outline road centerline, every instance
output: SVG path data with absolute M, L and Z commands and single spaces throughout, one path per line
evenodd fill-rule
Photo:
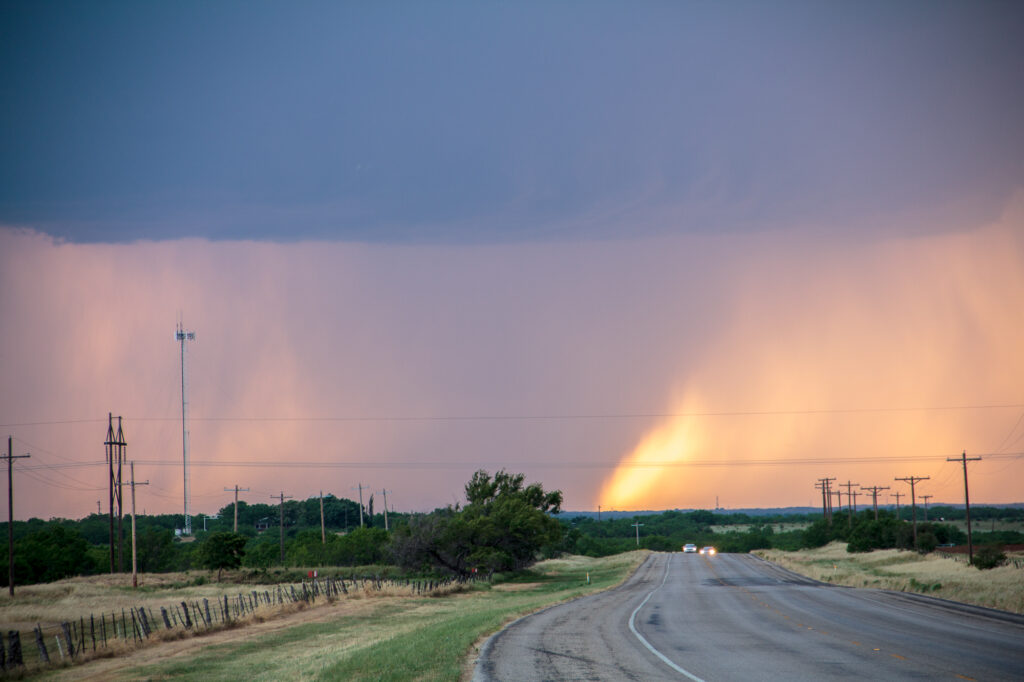
M 647 595 L 631 614 L 628 624 L 630 629 L 640 642 L 652 653 L 656 656 L 664 663 L 677 672 L 683 675 L 694 682 L 704 682 L 701 678 L 697 677 L 674 662 L 654 647 L 638 630 L 635 626 L 635 620 L 638 613 L 657 591 L 663 587 L 667 580 L 671 566 L 673 556 L 671 554 L 666 562 L 666 569 L 662 582 L 650 592 Z

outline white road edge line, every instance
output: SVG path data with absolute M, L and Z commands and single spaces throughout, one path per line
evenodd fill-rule
M 629 620 L 629 628 L 642 644 L 651 652 L 667 665 L 684 676 L 695 682 L 704 682 L 702 679 L 694 675 L 675 663 L 659 651 L 644 638 L 635 627 L 635 620 L 638 613 L 658 589 L 664 585 L 668 577 L 673 555 L 669 555 L 662 583 L 648 594 L 645 598 L 632 613 Z

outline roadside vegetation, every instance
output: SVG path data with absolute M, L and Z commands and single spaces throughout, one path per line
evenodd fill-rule
M 953 553 L 966 537 L 958 524 L 964 510 L 933 506 L 932 521 L 917 524 L 917 549 L 908 510 L 837 514 L 830 523 L 818 514 L 753 515 L 705 510 L 607 517 L 561 514 L 562 494 L 525 481 L 523 474 L 477 472 L 465 486 L 465 501 L 424 514 L 376 513 L 372 495 L 366 506 L 331 496 L 320 498 L 286 502 L 283 507 L 238 503 L 238 532 L 233 532 L 234 505 L 225 506 L 217 516 L 194 519 L 195 538 L 175 537 L 175 516 L 139 516 L 139 588 L 122 572 L 111 574 L 110 519 L 96 514 L 80 521 L 35 519 L 14 524 L 16 597 L 0 594 L 0 631 L 45 632 L 50 639 L 78 619 L 78 634 L 94 632 L 94 616 L 125 622 L 125 613 L 181 603 L 243 601 L 254 585 L 298 585 L 304 594 L 308 577 L 362 581 L 362 588 L 316 600 L 267 600 L 267 609 L 252 609 L 199 630 L 165 629 L 156 638 L 126 637 L 114 647 L 81 656 L 74 662 L 105 657 L 56 675 L 99 679 L 184 677 L 200 679 L 456 679 L 477 641 L 519 615 L 621 582 L 650 551 L 678 551 L 683 544 L 712 545 L 722 552 L 757 552 L 794 570 L 836 584 L 915 591 L 1022 613 L 1020 570 L 1024 559 L 1005 546 L 1024 542 L 1024 509 L 974 508 L 972 514 L 983 530 L 974 533 L 977 567 L 926 553 L 937 548 Z M 115 566 L 131 565 L 129 537 L 119 555 L 115 542 Z M 22 649 L 27 653 L 33 645 L 23 637 Z
M 1009 563 L 983 572 L 952 556 L 938 552 L 924 554 L 908 550 L 890 549 L 851 553 L 843 542 L 832 542 L 822 547 L 791 552 L 776 550 L 757 550 L 755 554 L 793 571 L 822 582 L 853 587 L 861 587 L 920 593 L 955 601 L 1024 614 L 1024 570 Z
M 342 598 L 299 608 L 291 604 L 233 628 L 136 646 L 124 646 L 115 656 L 46 672 L 42 679 L 161 679 L 169 677 L 210 680 L 344 679 L 349 680 L 459 680 L 484 638 L 515 618 L 543 607 L 620 584 L 647 557 L 647 552 L 632 552 L 605 558 L 570 557 L 543 561 L 519 572 L 494 574 L 490 582 L 482 581 L 427 596 L 415 596 L 400 588 L 381 591 L 353 592 Z M 92 608 L 118 600 L 132 601 L 131 594 L 99 577 L 79 578 L 25 590 L 25 606 L 41 613 Z M 209 596 L 232 589 L 229 583 L 177 586 L 191 576 L 178 575 L 160 587 L 154 585 L 144 598 L 155 603 Z

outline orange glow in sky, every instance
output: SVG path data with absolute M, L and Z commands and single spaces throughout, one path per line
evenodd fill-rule
M 820 502 L 812 486 L 818 477 L 833 476 L 865 486 L 880 485 L 904 492 L 895 476 L 931 476 L 921 489 L 951 503 L 962 499 L 960 469 L 944 460 L 963 451 L 999 455 L 978 470 L 975 483 L 992 497 L 1009 501 L 1021 498 L 1022 458 L 1008 455 L 1024 450 L 1024 436 L 1018 423 L 1024 374 L 1024 259 L 1024 216 L 1019 199 L 999 224 L 976 232 L 932 235 L 822 249 L 817 244 L 774 243 L 770 237 L 751 247 L 761 256 L 735 275 L 739 278 L 728 325 L 692 363 L 694 370 L 678 387 L 685 396 L 701 395 L 668 402 L 666 412 L 693 416 L 667 418 L 643 434 L 604 483 L 597 502 L 607 509 L 646 509 L 711 507 L 717 494 L 732 505 L 771 500 L 782 490 L 797 504 Z

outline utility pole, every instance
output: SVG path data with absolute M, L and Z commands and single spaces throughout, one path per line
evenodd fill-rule
M 384 503 L 384 511 L 385 531 L 389 531 L 388 519 L 388 515 L 387 500 L 386 496 L 388 492 L 394 492 L 392 491 L 387 491 L 385 488 L 382 492 Z
M 279 499 L 280 515 L 280 560 L 283 566 L 284 558 L 284 543 L 283 520 L 283 503 L 285 499 L 292 499 L 292 496 L 285 496 L 282 491 L 279 496 L 270 495 L 272 499 Z
M 181 383 L 182 405 L 182 428 L 184 500 L 184 524 L 183 535 L 191 536 L 191 519 L 189 511 L 190 485 L 189 476 L 189 434 L 187 426 L 187 384 L 186 361 L 186 341 L 194 341 L 196 337 L 195 331 L 186 331 L 181 321 L 179 321 L 176 328 L 175 339 L 180 342 L 181 352 Z
M 360 527 L 364 527 L 363 512 L 362 490 L 371 488 L 368 486 L 363 486 L 360 482 L 357 487 L 359 492 L 359 507 L 360 523 Z M 350 489 L 355 489 L 354 487 Z
M 13 437 L 9 435 L 8 442 L 8 452 L 5 458 L 8 462 L 9 523 L 8 526 L 8 550 L 9 596 L 14 597 L 14 566 L 13 559 L 14 555 L 13 544 L 13 460 L 20 458 L 29 458 L 30 454 L 14 456 L 12 443 Z
M 819 483 L 815 487 L 822 491 L 823 507 L 823 515 L 825 519 L 827 519 L 830 526 L 832 521 L 831 506 L 831 489 L 830 485 L 832 481 L 837 480 L 833 477 L 826 477 L 824 478 L 818 479 Z
M 928 500 L 935 495 L 921 495 L 924 501 L 925 507 L 924 517 L 924 521 L 928 522 Z
M 639 527 L 640 527 L 646 524 L 637 522 L 637 523 L 632 524 L 636 529 L 636 545 L 639 549 Z
M 854 486 L 859 486 L 859 483 L 855 484 L 849 481 L 845 484 L 839 484 L 840 487 L 844 486 L 847 487 L 848 505 L 848 525 L 852 527 L 852 517 L 853 513 L 851 488 Z
M 251 489 L 241 488 L 236 484 L 233 489 L 234 491 L 234 521 L 233 532 L 238 533 L 238 495 L 239 491 L 243 491 L 247 492 Z M 231 492 L 233 488 L 224 488 L 224 491 Z
M 115 508 L 117 519 L 116 554 L 117 572 L 123 572 L 123 497 L 122 471 L 126 450 L 126 446 L 122 426 L 122 417 L 119 416 L 117 433 L 115 434 L 113 428 L 112 413 L 108 413 L 108 430 L 105 442 L 106 457 L 109 468 L 110 514 L 110 574 L 115 573 L 115 543 L 114 524 Z
M 970 514 L 968 482 L 967 467 L 967 462 L 981 460 L 980 456 L 968 458 L 965 451 L 963 451 L 961 458 L 947 458 L 947 461 L 958 461 L 962 462 L 964 475 L 965 497 L 965 508 L 967 527 L 969 555 L 969 563 L 973 565 L 973 551 L 972 530 Z
M 321 521 L 322 544 L 326 544 L 325 521 L 324 515 L 323 494 L 321 489 L 320 491 L 320 497 L 319 501 Z
M 841 484 L 837 484 L 837 490 L 831 491 L 830 489 L 830 517 L 832 514 L 834 509 L 841 511 L 842 504 L 841 501 L 841 497 L 842 491 L 838 489 Z M 834 507 L 831 506 L 831 494 L 834 494 L 836 498 L 836 506 Z
M 136 505 L 135 487 L 138 485 L 148 485 L 149 481 L 141 482 L 136 482 L 134 475 L 134 461 L 130 461 L 130 475 L 132 514 L 132 584 L 133 588 L 137 588 L 138 584 L 137 577 L 137 557 L 136 534 Z
M 905 495 L 905 493 L 895 492 L 891 494 L 896 498 L 896 515 L 898 521 L 900 518 L 900 497 Z
M 599 523 L 601 520 L 601 507 L 600 503 L 597 507 L 598 514 L 597 519 Z
M 873 501 L 874 517 L 877 522 L 878 518 L 878 512 L 877 497 L 878 493 L 882 490 L 886 490 L 891 489 L 887 486 L 883 487 L 879 486 L 873 486 L 871 487 L 863 487 L 862 490 L 871 492 Z
M 895 478 L 896 481 L 902 481 L 910 483 L 911 488 L 912 502 L 913 536 L 915 550 L 918 545 L 917 538 L 916 500 L 915 491 L 915 483 L 921 481 L 930 479 L 930 477 L 920 477 L 908 476 L 910 477 L 899 478 Z

